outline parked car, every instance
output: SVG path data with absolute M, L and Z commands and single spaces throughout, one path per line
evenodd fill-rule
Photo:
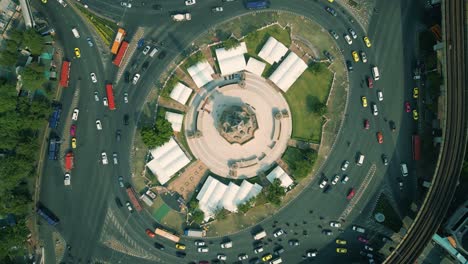
M 140 77 L 140 73 L 139 75 L 138 73 L 134 75 L 132 82 L 135 86 L 136 85 Z
M 379 144 L 382 144 L 383 142 L 383 135 L 381 131 L 380 131 L 376 133 L 377 137 L 377 140 Z
M 405 105 L 405 109 L 407 113 L 411 112 L 411 106 L 409 102 L 407 100 L 404 105 Z
M 73 111 L 72 115 L 72 119 L 73 121 L 77 121 L 79 113 L 79 109 L 77 108 L 76 107 Z
M 347 68 L 349 72 L 353 72 L 353 69 L 352 62 L 348 60 L 347 59 L 346 64 Z
M 292 239 L 288 241 L 288 244 L 291 246 L 299 246 L 300 244 L 299 240 L 295 239 Z
M 371 77 L 367 77 L 367 84 L 369 88 L 373 88 L 373 78 Z
M 333 30 L 329 30 L 329 32 L 333 37 L 335 39 L 339 39 L 339 35 L 334 31 Z
M 261 246 L 254 248 L 253 252 L 254 250 L 254 254 L 255 252 L 257 254 L 263 252 L 264 250 L 265 249 Z
M 328 229 L 324 229 L 323 231 L 322 229 L 322 234 L 329 236 L 333 235 L 333 232 L 332 231 Z
M 364 122 L 364 127 L 365 129 L 369 129 L 370 127 L 370 123 L 368 119 L 365 119 Z
M 227 256 L 223 254 L 218 254 L 217 257 L 218 260 L 227 260 Z
M 146 229 L 145 231 L 147 235 L 151 238 L 154 238 L 155 237 L 155 233 L 149 229 Z
M 204 246 L 205 247 L 198 247 L 197 251 L 201 253 L 205 253 L 209 252 L 209 251 L 208 247 Z
M 147 55 L 150 50 L 151 50 L 151 46 L 147 46 L 143 49 L 142 53 L 145 55 Z
M 274 237 L 278 237 L 285 234 L 285 231 L 281 229 L 280 229 L 275 232 L 273 234 Z
M 337 15 L 337 13 L 333 8 L 326 6 L 325 9 L 330 15 L 331 13 L 331 15 L 336 17 Z
M 205 241 L 197 240 L 193 243 L 197 246 L 205 246 L 206 245 Z
M 362 236 L 360 236 L 358 237 L 358 241 L 359 241 L 366 244 L 370 241 L 368 239 Z
M 337 173 L 332 181 L 332 185 L 336 185 L 336 182 L 337 184 L 340 179 L 340 177 Z
M 328 224 L 332 227 L 339 228 L 341 227 L 341 223 L 337 221 L 332 221 Z
M 96 120 L 96 126 L 97 130 L 102 130 L 102 125 L 100 120 L 98 120 L 100 119 Z
M 352 226 L 352 230 L 360 233 L 365 233 L 366 230 L 362 227 L 354 225 Z
M 349 177 L 347 175 L 343 175 L 341 182 L 341 183 L 345 184 L 349 181 Z
M 266 262 L 272 259 L 273 255 L 272 257 L 272 254 L 267 254 L 262 257 L 262 261 Z
M 155 248 L 161 250 L 165 250 L 165 247 L 161 244 L 157 242 L 155 242 L 154 245 Z
M 70 127 L 70 136 L 74 137 L 76 136 L 76 132 L 77 126 L 74 124 L 73 123 Z
M 215 7 L 213 7 L 212 10 L 212 12 L 222 12 L 223 11 L 223 7 L 219 6 Z
M 335 240 L 336 244 L 342 245 L 346 245 L 347 243 L 347 241 L 345 240 L 337 239 Z
M 244 253 L 242 253 L 238 255 L 238 259 L 240 260 L 244 260 L 248 259 L 248 255 Z
M 195 5 L 196 4 L 196 0 L 186 0 L 185 3 L 186 6 Z
M 353 39 L 357 39 L 357 35 L 355 31 L 351 28 L 349 28 L 348 31 L 351 35 L 353 38 Z
M 133 212 L 133 209 L 129 201 L 127 201 L 126 204 L 127 209 L 131 212 Z
M 187 249 L 186 248 L 186 246 L 185 245 L 180 243 L 176 243 L 175 245 L 176 249 L 183 250 Z
M 352 40 L 350 36 L 348 34 L 344 34 L 344 38 L 346 42 L 350 45 L 352 44 Z
M 336 252 L 342 254 L 343 254 L 347 253 L 347 249 L 345 248 L 336 248 Z
M 341 169 L 342 171 L 346 171 L 349 166 L 350 162 L 347 160 L 345 160 L 342 164 Z
M 327 179 L 323 179 L 319 186 L 321 190 L 322 189 L 328 184 L 328 183 Z
M 306 251 L 305 257 L 306 256 L 308 258 L 316 257 L 318 253 L 319 252 L 315 249 L 313 249 Z
M 383 155 L 381 156 L 383 164 L 386 166 L 388 165 L 388 158 L 385 154 L 381 154 Z

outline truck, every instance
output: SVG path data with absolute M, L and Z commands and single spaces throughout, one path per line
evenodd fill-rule
M 65 157 L 65 167 L 66 171 L 70 171 L 74 166 L 74 156 L 73 151 L 72 153 L 71 151 L 67 153 Z
M 80 38 L 80 35 L 77 29 L 78 28 L 73 27 L 72 30 L 72 32 L 75 38 Z
M 172 241 L 176 243 L 178 243 L 180 241 L 180 237 L 177 236 L 167 231 L 160 228 L 156 228 L 154 233 L 162 237 Z
M 245 2 L 245 7 L 248 9 L 254 10 L 257 9 L 262 9 L 269 8 L 270 4 L 268 0 L 249 0 Z
M 111 49 L 111 53 L 113 54 L 117 54 L 121 44 L 124 38 L 126 33 L 124 29 L 123 28 L 119 28 L 117 34 L 115 38 Z
M 253 239 L 254 237 L 254 240 L 260 240 L 266 237 L 267 235 L 267 233 L 263 230 L 258 232 L 254 235 Z
M 57 128 L 57 126 L 58 126 L 61 114 L 61 107 L 60 105 L 56 105 L 54 108 L 54 110 L 49 119 L 49 127 L 52 128 Z
M 191 14 L 189 13 L 178 13 L 180 14 L 175 14 L 171 16 L 173 20 L 179 22 L 183 21 L 187 21 L 191 20 Z
M 190 237 L 195 237 L 199 238 L 207 236 L 206 235 L 206 231 L 198 229 L 185 229 L 184 231 L 184 235 Z
M 60 139 L 55 137 L 51 138 L 50 138 L 49 142 L 48 155 L 48 159 L 51 160 L 57 160 L 58 154 L 60 147 Z
M 126 191 L 131 202 L 137 212 L 143 211 L 142 210 L 142 208 L 138 200 L 135 195 L 135 192 L 132 187 L 128 187 L 126 190 Z
M 49 224 L 53 226 L 54 226 L 58 225 L 59 221 L 59 219 L 47 208 L 42 205 L 39 204 L 37 207 L 36 211 L 38 215 L 39 215 Z

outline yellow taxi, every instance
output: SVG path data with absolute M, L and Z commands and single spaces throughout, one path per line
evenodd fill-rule
M 175 247 L 180 250 L 185 250 L 186 248 L 186 246 L 184 244 L 176 243 Z
M 80 49 L 78 48 L 76 48 L 74 49 L 75 55 L 78 59 L 79 58 L 81 57 Z
M 419 115 L 416 109 L 413 109 L 412 114 L 413 112 L 413 118 L 414 120 L 418 120 L 419 116 Z
M 418 98 L 419 94 L 419 89 L 420 88 L 417 87 L 413 88 L 413 98 L 416 99 Z
M 369 49 L 371 47 L 371 43 L 369 38 L 367 36 L 363 38 L 365 44 Z
M 72 137 L 71 141 L 71 145 L 74 150 L 77 146 L 77 141 L 75 137 Z
M 345 248 L 336 248 L 336 252 L 339 253 L 343 254 L 347 253 L 347 249 Z
M 336 239 L 336 244 L 345 245 L 347 244 L 347 241 L 345 240 Z
M 361 97 L 362 102 L 362 106 L 365 107 L 367 107 L 367 98 L 364 96 Z
M 272 260 L 272 254 L 267 254 L 269 255 L 266 255 L 262 257 L 262 261 L 264 261 L 265 262 L 270 260 L 271 258 Z
M 352 51 L 352 55 L 353 59 L 355 62 L 359 62 L 360 59 L 358 54 L 357 51 Z

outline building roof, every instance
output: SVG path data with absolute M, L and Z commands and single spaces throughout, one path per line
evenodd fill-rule
M 279 62 L 283 56 L 287 53 L 288 49 L 285 45 L 278 41 L 274 38 L 270 36 L 266 43 L 263 46 L 261 50 L 258 55 L 261 58 L 270 64 L 273 64 Z
M 262 76 L 262 74 L 266 65 L 265 63 L 258 60 L 252 57 L 250 57 L 247 63 L 245 70 L 250 72 L 258 76 Z
M 281 186 L 285 188 L 288 188 L 293 182 L 292 178 L 279 166 L 276 167 L 276 168 L 267 175 L 267 178 L 272 184 L 277 177 L 281 182 Z
M 290 52 L 289 54 L 278 67 L 269 78 L 275 84 L 286 93 L 290 87 L 308 67 L 306 63 L 293 52 Z
M 187 70 L 197 86 L 200 87 L 204 86 L 207 83 L 213 80 L 212 76 L 210 75 L 214 74 L 214 72 L 210 64 L 206 61 L 202 61 L 188 68 Z
M 183 120 L 183 115 L 181 114 L 170 112 L 166 112 L 165 117 L 171 124 L 174 131 L 179 132 L 181 131 Z
M 174 174 L 190 163 L 190 160 L 180 147 L 176 141 L 172 137 L 168 142 L 161 146 L 157 148 L 150 150 L 153 159 L 145 165 L 156 175 L 158 181 L 162 184 L 164 184 L 172 178 Z
M 259 194 L 262 189 L 260 185 L 251 183 L 245 180 L 242 183 L 240 187 L 233 182 L 230 182 L 228 186 L 224 184 L 211 176 L 209 176 L 202 187 L 196 198 L 199 202 L 199 208 L 205 213 L 205 221 L 214 216 L 217 210 L 224 208 L 232 212 L 237 212 L 237 206 L 244 203 L 251 198 Z
M 219 66 L 220 67 L 221 75 L 226 75 L 241 71 L 245 69 L 246 65 L 244 54 L 248 52 L 245 43 L 246 42 L 241 42 L 240 45 L 234 48 L 227 50 L 224 48 L 219 48 L 215 50 L 216 55 Z
M 188 87 L 185 85 L 179 82 L 175 85 L 175 86 L 170 94 L 170 97 L 180 103 L 185 105 L 193 91 L 193 90 Z

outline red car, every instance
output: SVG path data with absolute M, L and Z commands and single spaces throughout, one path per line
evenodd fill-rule
M 380 132 L 377 132 L 377 139 L 379 144 L 382 144 L 383 142 L 383 136 L 382 132 L 378 131 Z
M 146 233 L 150 238 L 154 238 L 155 237 L 155 233 L 150 230 L 151 229 L 146 229 Z
M 370 127 L 370 123 L 368 119 L 365 119 L 364 122 L 364 127 L 365 129 L 369 129 Z
M 411 112 L 411 106 L 409 102 L 407 100 L 405 103 L 405 108 L 407 113 Z
M 373 81 L 372 77 L 368 77 L 367 79 L 367 83 L 369 88 L 373 88 Z
M 347 196 L 347 199 L 350 200 L 355 196 L 355 190 L 353 187 L 349 192 Z
M 362 236 L 360 236 L 358 237 L 358 241 L 359 241 L 366 244 L 370 241 L 368 239 Z
M 70 134 L 72 137 L 76 137 L 76 128 L 77 128 L 75 124 L 73 124 L 72 126 L 71 124 L 70 130 Z

